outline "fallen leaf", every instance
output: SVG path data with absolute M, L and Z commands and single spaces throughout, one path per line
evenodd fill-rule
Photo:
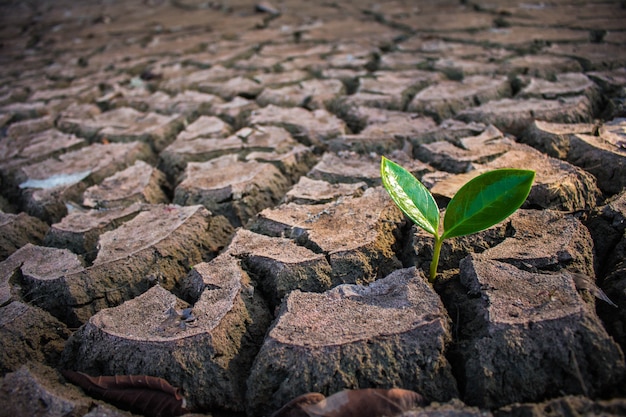
M 424 401 L 421 395 L 409 390 L 394 388 L 392 389 L 369 389 L 347 390 L 342 391 L 325 398 L 320 393 L 310 393 L 296 398 L 288 403 L 272 417 L 391 417 L 423 405 Z
M 299 396 L 289 402 L 271 416 L 272 417 L 308 417 L 309 415 L 302 408 L 303 406 L 308 405 L 315 404 L 325 399 L 324 395 L 320 393 L 308 393 Z
M 74 384 L 79 386 L 88 394 L 111 403 L 119 407 L 151 417 L 162 417 L 179 416 L 185 413 L 185 403 L 179 389 L 172 386 L 162 378 L 140 375 L 122 375 L 93 377 L 83 373 L 65 370 L 61 372 L 64 377 Z

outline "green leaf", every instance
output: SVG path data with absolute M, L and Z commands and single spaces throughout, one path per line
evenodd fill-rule
M 444 218 L 444 228 L 443 239 L 470 234 L 483 230 L 505 219 L 518 209 L 525 201 L 530 191 L 536 173 L 530 170 L 508 169 L 499 169 L 487 172 L 471 180 L 460 189 L 448 204 Z
M 433 235 L 437 235 L 439 224 L 439 210 L 435 201 L 429 190 L 406 169 L 382 156 L 381 167 L 381 174 L 382 182 L 392 199 L 401 210 L 417 225 Z

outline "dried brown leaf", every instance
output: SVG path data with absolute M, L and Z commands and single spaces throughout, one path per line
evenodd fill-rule
M 138 412 L 150 417 L 162 417 L 179 416 L 185 413 L 184 400 L 179 389 L 172 386 L 162 378 L 140 375 L 122 375 L 93 377 L 80 372 L 62 371 L 63 376 L 71 382 L 79 386 L 88 394 L 111 403 L 117 406 L 134 412 Z
M 272 417 L 308 417 L 309 415 L 302 408 L 302 406 L 315 404 L 325 399 L 324 395 L 320 393 L 308 393 L 299 396 L 289 402 L 271 416 Z
M 422 396 L 415 392 L 408 390 L 393 388 L 395 389 L 370 389 L 348 390 L 341 391 L 314 404 L 305 404 L 300 407 L 311 417 L 390 417 L 412 409 L 424 404 Z

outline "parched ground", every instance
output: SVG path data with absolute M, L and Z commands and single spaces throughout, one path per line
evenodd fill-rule
M 183 393 L 188 411 L 207 416 L 268 416 L 301 394 L 330 395 L 346 389 L 402 388 L 422 395 L 402 417 L 432 415 L 505 416 L 626 415 L 626 3 L 622 1 L 334 1 L 275 0 L 271 3 L 239 0 L 45 1 L 0 1 L 0 416 L 130 416 L 115 406 L 115 393 L 105 401 L 93 398 L 71 383 L 71 370 L 93 376 L 132 375 L 161 377 Z M 379 167 L 382 154 L 406 167 L 430 189 L 442 209 L 464 182 L 487 170 L 510 167 L 536 170 L 536 179 L 525 205 L 505 221 L 481 233 L 444 242 L 437 281 L 431 286 L 425 277 L 432 254 L 433 238 L 403 217 L 381 185 Z M 135 413 L 159 414 L 153 404 Z M 307 416 L 305 408 L 282 415 Z

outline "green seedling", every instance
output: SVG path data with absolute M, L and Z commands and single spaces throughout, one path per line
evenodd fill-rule
M 488 228 L 504 220 L 518 209 L 527 198 L 534 180 L 535 172 L 531 170 L 509 169 L 498 169 L 484 173 L 474 178 L 461 187 L 448 204 L 443 221 L 443 228 L 440 234 L 440 211 L 430 191 L 406 169 L 382 156 L 381 167 L 382 183 L 395 203 L 405 215 L 409 217 L 415 224 L 434 236 L 433 258 L 430 266 L 429 281 L 434 282 L 436 275 L 442 243 L 445 239 L 472 234 Z

